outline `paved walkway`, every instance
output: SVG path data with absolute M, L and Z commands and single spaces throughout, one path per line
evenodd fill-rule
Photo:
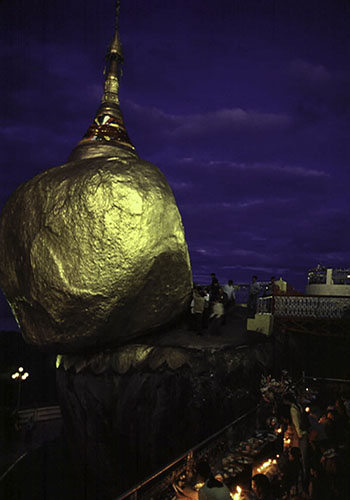
M 233 315 L 228 318 L 225 325 L 224 323 L 215 334 L 211 326 L 203 330 L 201 336 L 189 329 L 188 325 L 183 325 L 180 327 L 176 327 L 161 335 L 157 334 L 151 337 L 154 344 L 168 346 L 178 346 L 192 348 L 215 348 L 217 349 L 229 347 L 238 347 L 258 342 L 264 342 L 268 339 L 265 335 L 255 332 L 247 331 L 246 327 L 247 323 L 247 309 L 243 307 L 238 307 Z

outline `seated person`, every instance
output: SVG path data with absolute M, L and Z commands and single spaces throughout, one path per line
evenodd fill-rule
M 252 477 L 252 489 L 256 496 L 258 500 L 275 500 L 275 498 L 271 493 L 271 487 L 270 482 L 267 476 L 263 474 L 257 474 Z
M 204 486 L 201 487 L 198 492 L 198 500 L 232 500 L 229 489 L 221 482 L 215 479 L 211 471 L 210 467 L 208 463 L 203 461 L 197 464 L 197 471 L 198 479 L 205 482 Z

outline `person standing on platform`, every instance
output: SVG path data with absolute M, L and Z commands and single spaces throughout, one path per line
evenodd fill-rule
M 194 288 L 193 293 L 193 328 L 198 335 L 202 335 L 203 319 L 203 315 L 205 304 L 204 291 L 199 286 L 198 288 Z
M 212 273 L 210 274 L 211 278 L 211 287 L 216 286 L 214 287 L 219 286 L 219 283 L 218 278 L 217 278 L 215 273 Z
M 225 318 L 227 319 L 232 315 L 234 314 L 235 302 L 235 288 L 232 280 L 228 280 L 227 284 L 223 286 L 223 290 L 226 295 L 227 298 L 225 306 Z
M 226 297 L 222 288 L 219 286 L 216 294 L 214 298 L 211 303 L 211 308 L 209 328 L 209 334 L 214 335 L 220 335 L 221 331 L 221 327 L 224 323 L 225 303 Z
M 261 290 L 261 284 L 257 281 L 258 279 L 256 275 L 255 275 L 253 276 L 252 277 L 252 281 L 250 285 L 249 286 L 249 292 L 247 308 L 248 308 L 248 314 L 253 315 L 256 313 L 258 296 Z
M 235 288 L 232 280 L 228 280 L 228 283 L 226 284 L 222 287 L 224 292 L 227 296 L 227 300 L 234 303 L 235 301 Z
M 207 329 L 209 325 L 210 309 L 210 288 L 208 287 L 207 286 L 204 290 L 204 302 L 203 321 L 203 328 L 206 329 Z
M 304 410 L 300 406 L 292 393 L 287 393 L 283 395 L 283 403 L 287 406 L 289 406 L 290 412 L 290 418 L 293 429 L 292 446 L 296 446 L 300 448 L 303 470 L 303 488 L 306 493 L 309 480 L 309 457 L 310 455 L 308 433 L 309 427 L 309 421 L 307 415 L 304 414 Z
M 266 286 L 264 292 L 264 297 L 271 296 L 273 296 L 279 289 L 275 282 L 275 278 L 276 277 L 272 276 Z
M 215 274 L 216 273 L 211 273 L 210 296 L 210 302 L 215 302 L 213 301 L 217 300 L 218 295 L 220 286 L 219 282 Z

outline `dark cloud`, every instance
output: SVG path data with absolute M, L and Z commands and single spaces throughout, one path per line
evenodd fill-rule
M 338 134 L 349 120 L 350 114 L 350 95 L 348 91 L 350 83 L 350 73 L 349 69 L 334 69 L 321 64 L 310 63 L 309 61 L 298 59 L 290 62 L 287 72 L 289 79 L 289 86 L 295 106 L 294 110 L 296 122 L 300 125 L 309 126 L 322 122 L 324 128 L 328 125 L 330 130 L 332 128 Z
M 293 113 L 267 113 L 239 108 L 221 109 L 213 112 L 193 115 L 178 115 L 166 113 L 154 107 L 147 108 L 128 101 L 124 106 L 124 115 L 133 140 L 142 156 L 158 159 L 164 151 L 167 156 L 178 155 L 179 148 L 188 157 L 206 156 L 245 163 L 258 162 L 269 162 L 305 164 L 311 169 L 319 170 L 342 169 L 350 162 L 350 155 L 345 117 L 341 122 L 333 115 L 325 120 L 319 120 L 313 111 L 309 113 L 311 101 L 307 101 L 309 108 L 302 110 L 297 103 Z
M 174 162 L 158 164 L 166 174 L 170 184 L 177 179 L 184 181 L 187 189 L 176 190 L 176 184 L 174 188 L 177 198 L 185 203 L 189 200 L 200 199 L 203 203 L 210 199 L 211 204 L 216 200 L 230 203 L 234 202 L 242 203 L 241 208 L 246 204 L 246 210 L 256 210 L 256 206 L 250 208 L 250 204 L 256 205 L 257 200 L 265 201 L 287 198 L 297 199 L 306 203 L 312 202 L 313 199 L 319 199 L 328 194 L 332 177 L 329 173 L 300 166 L 255 163 L 251 164 L 220 161 L 210 161 L 190 159 L 185 159 Z M 189 186 L 193 187 L 192 196 L 187 197 Z
M 184 146 L 189 145 L 193 148 L 199 148 L 204 144 L 215 149 L 216 143 L 224 144 L 230 136 L 232 140 L 245 136 L 247 141 L 254 139 L 259 135 L 273 134 L 289 128 L 291 120 L 288 116 L 282 113 L 265 113 L 253 110 L 245 110 L 240 108 L 222 109 L 206 113 L 191 115 L 181 115 L 169 114 L 154 107 L 147 108 L 128 101 L 124 105 L 125 114 L 130 127 L 137 134 L 143 135 L 144 139 L 158 140 L 159 147 Z

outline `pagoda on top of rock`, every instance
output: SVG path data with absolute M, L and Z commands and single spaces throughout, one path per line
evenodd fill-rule
M 69 161 L 84 158 L 90 158 L 96 156 L 108 156 L 113 154 L 113 148 L 122 148 L 137 155 L 135 149 L 130 140 L 125 127 L 119 100 L 119 82 L 123 60 L 122 46 L 120 42 L 118 28 L 120 3 L 118 0 L 116 8 L 115 34 L 106 57 L 106 62 L 104 91 L 101 104 L 97 111 L 96 115 L 93 122 L 82 139 L 74 149 L 69 157 Z

